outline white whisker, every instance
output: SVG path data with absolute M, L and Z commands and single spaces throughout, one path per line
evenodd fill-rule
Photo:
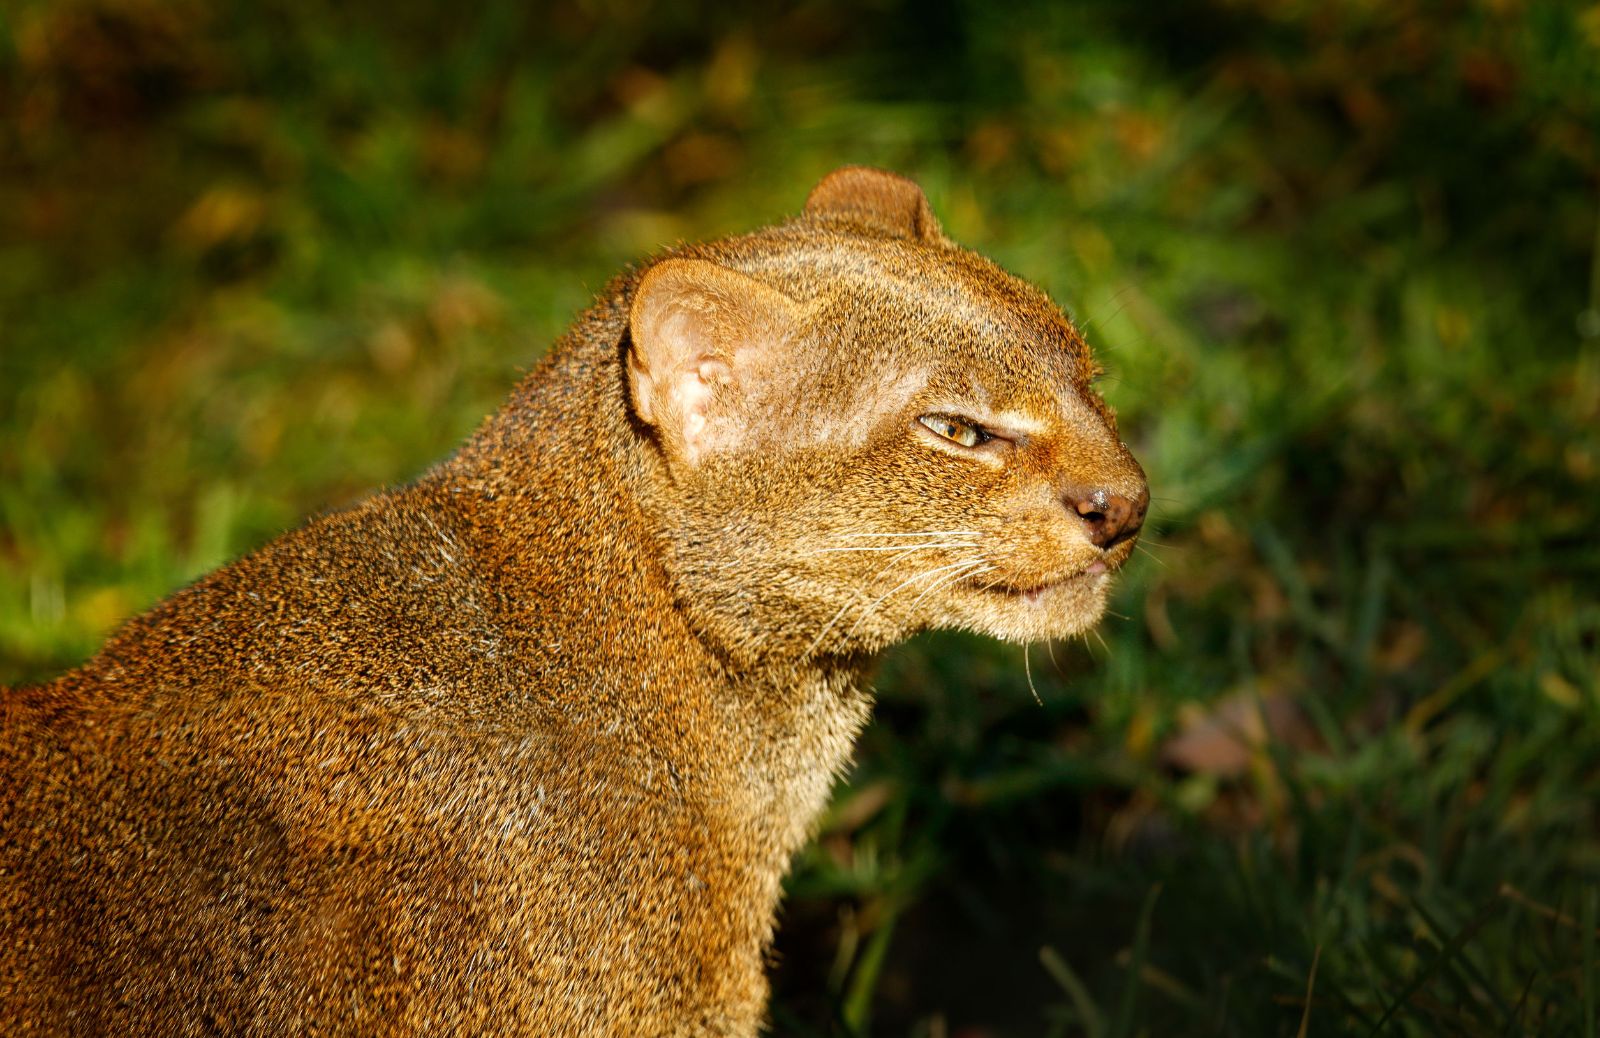
M 928 594 L 949 586 L 970 572 L 973 567 L 982 566 L 981 561 L 966 563 L 965 568 L 961 568 L 944 576 L 927 586 L 907 608 L 912 611 Z M 851 632 L 875 612 L 875 607 L 885 599 L 880 599 L 851 627 Z
M 840 536 L 844 537 L 871 537 L 884 538 L 938 536 L 980 536 L 980 531 L 964 530 L 930 530 L 926 531 L 884 533 L 868 532 L 847 533 Z
M 964 560 L 917 573 L 894 587 L 871 603 L 861 617 L 852 625 L 846 635 L 853 633 L 865 620 L 869 618 L 880 604 L 895 593 L 908 586 L 925 578 L 952 570 L 965 568 L 974 564 L 973 560 Z
M 999 585 L 1004 579 L 1005 576 L 1003 572 L 1000 576 L 984 583 L 979 589 L 981 591 L 988 591 L 993 589 Z
M 1164 568 L 1167 567 L 1166 561 L 1162 559 L 1143 545 L 1136 542 L 1134 546 L 1135 549 Z
M 818 634 L 802 656 L 803 659 L 809 657 L 819 646 L 823 639 L 848 609 L 860 595 L 853 591 L 851 595 Z
M 885 599 L 908 585 L 933 575 L 970 564 L 970 559 L 927 570 L 921 571 L 909 577 L 869 604 L 861 619 L 857 620 L 847 633 L 853 633 L 862 621 L 869 616 L 875 607 Z M 804 655 L 808 656 L 817 649 L 825 638 L 859 596 L 852 593 L 852 597 L 845 602 L 818 634 L 806 651 Z M 893 567 L 893 559 L 890 565 L 879 571 L 877 576 L 881 576 Z
M 913 610 L 929 594 L 938 589 L 949 586 L 957 580 L 964 579 L 995 568 L 979 560 L 973 564 L 976 568 L 954 573 L 944 580 L 936 582 L 923 590 L 908 608 Z
M 806 554 L 812 554 L 846 552 L 885 552 L 896 551 L 907 552 L 918 550 L 953 547 L 966 548 L 974 547 L 970 542 L 950 541 L 908 545 L 900 544 L 876 546 L 859 546 L 837 547 L 817 549 Z

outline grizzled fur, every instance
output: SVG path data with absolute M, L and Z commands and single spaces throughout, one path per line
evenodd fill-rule
M 1144 481 L 1089 382 L 1093 366 L 1081 337 L 1043 294 L 945 239 L 915 184 L 857 167 L 825 179 L 800 218 L 738 238 L 677 249 L 618 279 L 459 452 L 411 484 L 315 520 L 204 578 L 127 624 L 85 665 L 53 682 L 0 695 L 0 1014 L 13 1034 L 753 1035 L 764 1020 L 764 963 L 785 868 L 808 836 L 870 710 L 858 680 L 875 652 L 927 626 L 960 626 L 1020 641 L 1083 631 L 1102 614 L 1109 579 L 1133 543 L 1092 544 L 1072 495 L 1102 487 L 1144 506 Z M 1004 436 L 969 450 L 917 421 L 926 414 L 972 416 Z

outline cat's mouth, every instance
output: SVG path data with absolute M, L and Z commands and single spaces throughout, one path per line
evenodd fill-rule
M 1114 552 L 1084 559 L 1066 560 L 1066 566 L 1007 572 L 1003 580 L 993 580 L 994 573 L 979 576 L 968 584 L 964 593 L 948 601 L 951 612 L 948 625 L 967 627 L 1007 641 L 1022 643 L 1077 634 L 1090 628 L 1104 613 L 1113 575 L 1120 561 Z
M 1110 568 L 1105 560 L 1096 560 L 1082 569 L 1062 577 L 1031 585 L 996 584 L 986 587 L 988 591 L 1030 604 L 1037 603 L 1049 597 L 1051 593 L 1066 587 L 1101 578 L 1108 573 Z

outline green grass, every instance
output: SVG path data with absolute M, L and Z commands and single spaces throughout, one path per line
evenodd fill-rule
M 1028 651 L 945 634 L 921 639 L 886 660 L 857 770 L 792 878 L 779 944 L 774 1017 L 779 1034 L 1595 1035 L 1600 838 L 1600 336 L 1600 14 L 1568 5 L 1243 2 L 1025 4 L 998 16 L 971 4 L 815 3 L 765 18 L 624 3 L 486 4 L 470 11 L 367 3 L 35 0 L 0 20 L 0 343 L 0 682 L 39 679 L 83 659 L 119 620 L 311 514 L 412 475 L 456 445 L 615 270 L 667 243 L 751 228 L 794 211 L 816 178 L 843 162 L 876 162 L 918 177 L 951 234 L 1046 287 L 1085 327 L 1156 498 L 1149 535 L 1097 637 Z M 1269 735 L 1235 742 L 1196 735 L 1219 717 Z

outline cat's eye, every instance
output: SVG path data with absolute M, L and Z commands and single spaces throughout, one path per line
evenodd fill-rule
M 934 414 L 921 416 L 917 419 L 921 424 L 939 436 L 968 448 L 976 448 L 994 437 L 980 426 L 950 416 Z

